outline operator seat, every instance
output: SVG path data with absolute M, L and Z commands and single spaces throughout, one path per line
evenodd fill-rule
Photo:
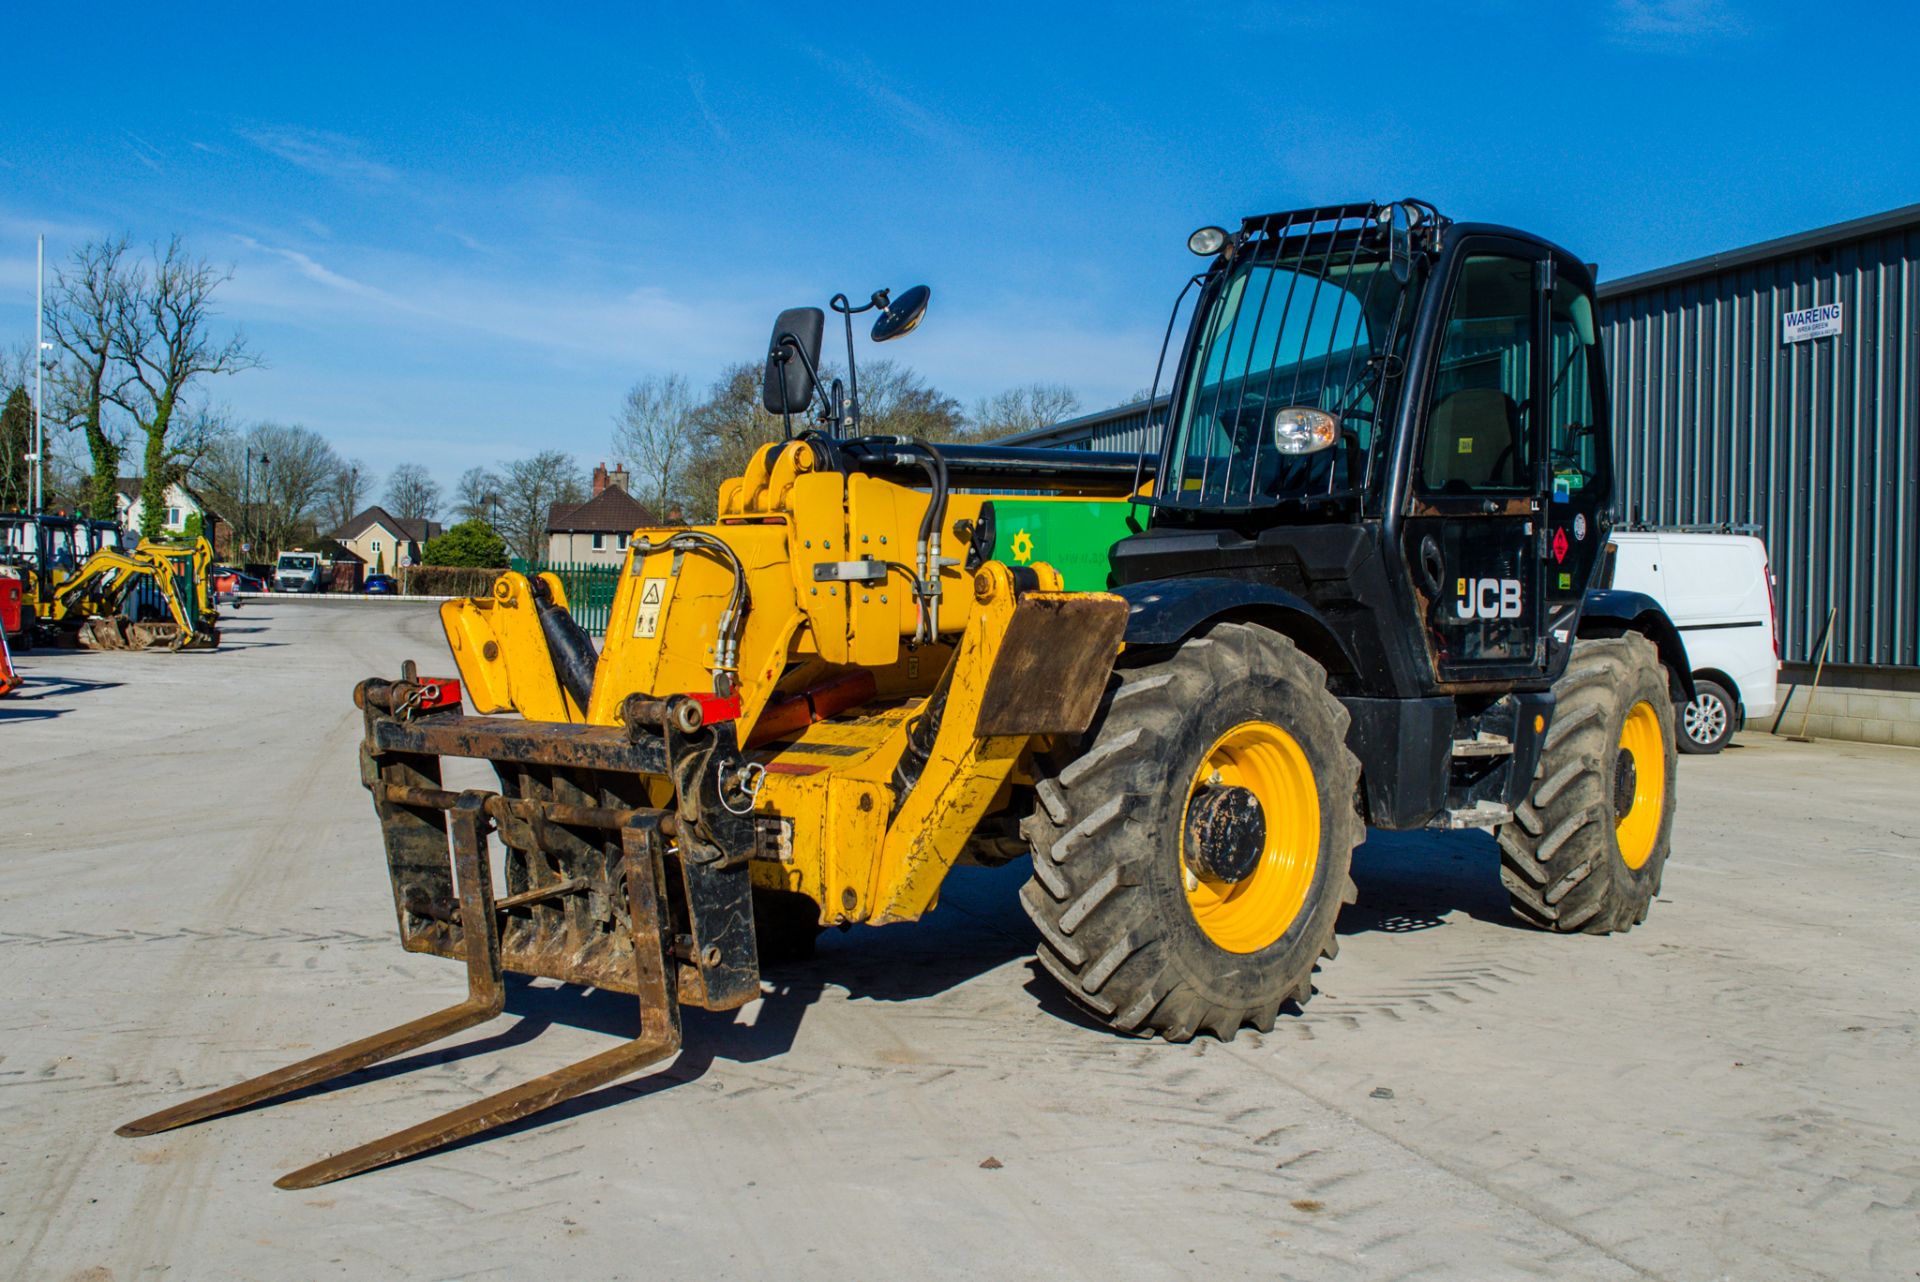
M 1522 432 L 1520 407 L 1499 388 L 1463 388 L 1443 396 L 1435 406 L 1429 422 L 1422 475 L 1427 488 L 1444 493 L 1469 493 L 1480 489 L 1522 488 L 1525 480 L 1518 475 Z

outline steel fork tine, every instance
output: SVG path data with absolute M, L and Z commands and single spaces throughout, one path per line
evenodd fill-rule
M 282 1189 L 311 1188 L 441 1147 L 457 1140 L 539 1112 L 673 1055 L 682 1044 L 676 974 L 661 942 L 662 905 L 659 894 L 660 814 L 635 815 L 622 829 L 625 876 L 643 1035 L 621 1046 L 287 1174 L 275 1182 Z M 653 1018 L 660 1020 L 657 1030 L 646 1030 Z
M 470 990 L 467 999 L 457 1005 L 133 1121 L 116 1129 L 122 1137 L 151 1135 L 245 1108 L 368 1066 L 490 1020 L 503 1012 L 504 1000 L 497 915 L 494 908 L 482 808 L 489 793 L 474 790 L 463 794 L 448 813 Z

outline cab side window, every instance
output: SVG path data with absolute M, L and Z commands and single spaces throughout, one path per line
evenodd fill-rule
M 1552 379 L 1548 397 L 1549 463 L 1554 500 L 1566 502 L 1585 492 L 1604 491 L 1599 433 L 1605 428 L 1597 419 L 1593 381 L 1602 368 L 1592 299 L 1572 283 L 1562 280 L 1555 282 L 1550 311 L 1549 363 Z
M 1420 471 L 1421 490 L 1437 496 L 1531 491 L 1532 369 L 1535 335 L 1535 265 L 1531 260 L 1492 255 L 1468 256 L 1459 279 L 1446 328 L 1432 396 Z

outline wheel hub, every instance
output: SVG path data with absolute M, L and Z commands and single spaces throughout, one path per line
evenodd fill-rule
M 1625 816 L 1632 810 L 1638 790 L 1638 775 L 1632 750 L 1623 746 L 1617 756 L 1614 774 L 1612 796 L 1613 809 L 1616 816 Z
M 1266 817 L 1257 796 L 1246 787 L 1210 784 L 1197 791 L 1189 806 L 1185 851 L 1189 866 L 1200 875 L 1225 883 L 1240 882 L 1255 870 L 1267 845 Z

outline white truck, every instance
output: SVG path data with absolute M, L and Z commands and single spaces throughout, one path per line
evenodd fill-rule
M 1661 603 L 1683 636 L 1696 688 L 1696 699 L 1682 707 L 1677 745 L 1685 753 L 1719 752 L 1748 719 L 1768 718 L 1776 708 L 1779 663 L 1772 576 L 1764 544 L 1757 538 L 1742 534 L 1614 530 L 1612 586 L 1643 592 Z
M 275 592 L 317 593 L 325 590 L 326 568 L 319 554 L 298 550 L 280 553 L 275 566 L 273 588 Z

